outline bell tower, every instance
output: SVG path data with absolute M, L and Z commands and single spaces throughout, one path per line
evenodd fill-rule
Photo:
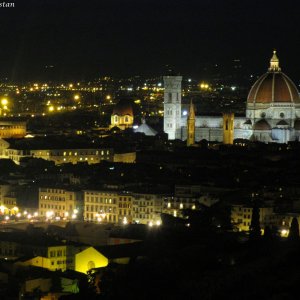
M 191 100 L 189 110 L 189 114 L 187 120 L 187 146 L 191 146 L 191 145 L 195 144 L 195 112 L 194 105 Z
M 223 113 L 223 144 L 233 144 L 234 134 L 234 114 L 232 113 Z
M 181 88 L 182 76 L 163 76 L 164 84 L 164 132 L 168 134 L 168 139 L 170 140 L 177 139 L 181 139 L 181 132 L 180 127 L 181 129 Z

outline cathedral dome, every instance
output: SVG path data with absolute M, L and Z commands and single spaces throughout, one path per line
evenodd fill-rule
M 276 51 L 274 51 L 273 56 L 270 61 L 270 67 L 267 73 L 263 75 L 255 82 L 250 91 L 248 96 L 247 103 L 260 103 L 262 104 L 282 102 L 287 103 L 300 103 L 300 99 L 298 91 L 295 85 L 292 81 L 288 76 L 281 72 L 281 68 L 279 66 L 279 61 L 276 54 Z
M 126 116 L 124 115 L 133 116 L 133 112 L 132 103 L 129 101 L 125 99 L 121 99 L 114 108 L 113 111 L 112 115 L 124 116 Z

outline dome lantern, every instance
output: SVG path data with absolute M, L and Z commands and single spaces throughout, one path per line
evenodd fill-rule
M 276 50 L 274 50 L 273 53 L 273 55 L 270 61 L 270 66 L 268 70 L 271 72 L 280 72 L 281 70 L 281 68 L 279 66 L 279 60 L 276 54 Z

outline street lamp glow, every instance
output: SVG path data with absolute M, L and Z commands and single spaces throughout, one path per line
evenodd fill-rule
M 79 100 L 80 98 L 81 97 L 77 94 L 75 95 L 74 96 L 74 100 Z
M 6 98 L 2 98 L 4 99 L 1 99 L 1 104 L 3 105 L 7 105 L 8 104 L 8 100 Z
M 47 211 L 46 214 L 46 218 L 48 219 L 52 217 L 54 213 L 51 211 Z
M 281 237 L 287 237 L 289 233 L 289 230 L 286 229 L 282 229 L 280 233 L 281 235 Z

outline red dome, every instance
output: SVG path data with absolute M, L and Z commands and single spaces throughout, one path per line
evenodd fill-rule
M 131 102 L 127 100 L 123 99 L 121 100 L 120 100 L 114 108 L 113 111 L 112 115 L 124 116 L 126 115 L 133 116 L 133 111 Z
M 275 102 L 300 103 L 300 98 L 297 89 L 295 85 L 288 76 L 281 72 L 268 72 L 259 78 L 252 87 L 248 96 L 247 103 L 270 103 Z
M 255 82 L 250 91 L 248 96 L 247 103 L 275 103 L 279 102 L 292 103 L 300 103 L 300 99 L 298 91 L 295 85 L 292 81 L 288 76 L 281 72 L 279 65 L 279 61 L 276 54 L 276 51 L 274 51 L 273 56 L 270 61 L 270 65 L 269 72 L 263 75 Z

